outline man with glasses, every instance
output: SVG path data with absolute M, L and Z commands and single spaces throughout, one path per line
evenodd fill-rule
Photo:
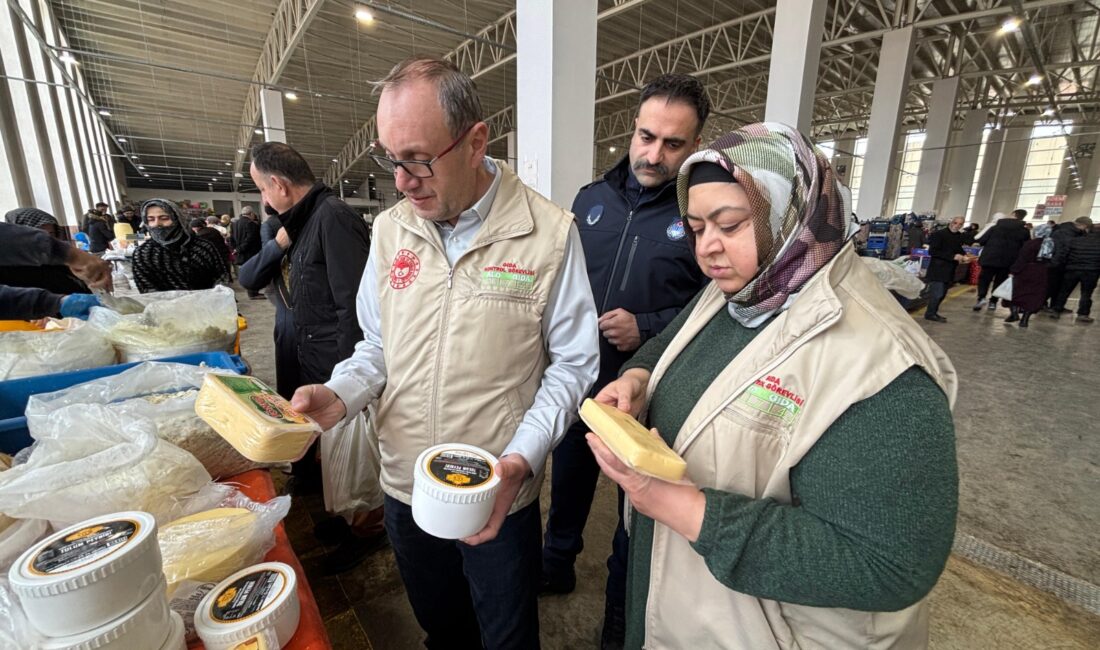
M 383 81 L 377 116 L 379 138 L 371 154 L 375 163 L 394 173 L 396 185 L 407 199 L 375 218 L 371 256 L 361 283 L 357 306 L 365 337 L 352 358 L 337 367 L 327 385 L 302 387 L 291 402 L 326 428 L 376 400 L 386 526 L 413 611 L 427 635 L 427 647 L 539 648 L 537 593 L 540 570 L 540 514 L 538 498 L 547 457 L 571 422 L 598 369 L 597 321 L 578 234 L 571 215 L 524 185 L 510 168 L 485 156 L 489 136 L 473 81 L 443 59 L 419 58 L 399 63 Z M 500 459 L 493 472 L 501 479 L 491 515 L 483 530 L 461 540 L 438 539 L 418 529 L 411 512 L 414 464 L 421 451 L 440 443 L 465 443 L 481 448 Z

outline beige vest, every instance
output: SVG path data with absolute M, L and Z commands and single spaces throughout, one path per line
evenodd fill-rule
M 699 485 L 790 504 L 789 474 L 835 420 L 852 404 L 876 394 L 912 365 L 921 366 L 944 391 L 953 406 L 956 393 L 956 374 L 948 358 L 901 308 L 848 246 L 804 288 L 797 300 L 729 364 L 695 405 L 675 440 L 674 449 L 687 460 L 689 477 Z M 646 621 L 646 649 L 726 648 L 750 650 L 871 648 L 876 650 L 924 648 L 927 644 L 927 609 L 924 600 L 900 612 L 865 612 L 836 608 L 816 608 L 761 599 L 731 590 L 718 582 L 686 539 L 660 524 L 655 525 Z M 650 396 L 671 363 L 727 302 L 712 282 L 660 360 L 649 383 Z
M 492 205 L 470 247 L 451 269 L 436 225 L 415 215 L 407 200 L 378 216 L 373 227 L 381 325 L 387 384 L 377 404 L 376 420 L 381 458 L 381 481 L 384 492 L 408 505 L 411 501 L 414 462 L 423 449 L 444 442 L 460 442 L 477 446 L 497 455 L 502 453 L 534 399 L 549 361 L 542 329 L 542 317 L 563 261 L 572 215 L 525 186 L 503 162 L 495 161 L 503 177 Z M 528 479 L 517 498 L 513 511 L 534 501 L 542 484 L 542 475 Z

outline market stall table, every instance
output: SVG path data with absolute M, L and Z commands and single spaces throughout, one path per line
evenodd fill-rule
M 297 575 L 298 593 L 300 604 L 300 622 L 296 633 L 284 650 L 329 650 L 331 646 L 325 630 L 321 615 L 302 566 L 292 548 L 285 531 L 284 524 L 280 523 L 275 530 L 275 547 L 265 556 L 265 561 L 275 561 L 284 563 L 292 567 Z M 256 502 L 266 502 L 277 496 L 269 470 L 252 470 L 223 481 L 238 485 L 242 493 Z M 189 650 L 202 650 L 204 646 L 200 640 L 189 644 Z

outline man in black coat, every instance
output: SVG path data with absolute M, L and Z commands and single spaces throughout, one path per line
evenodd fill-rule
M 954 281 L 955 273 L 958 263 L 965 261 L 966 257 L 963 247 L 966 235 L 961 230 L 965 218 L 960 216 L 952 219 L 947 228 L 938 230 L 929 237 L 929 250 L 930 262 L 925 278 L 929 292 L 929 300 L 924 319 L 936 322 L 947 322 L 947 319 L 939 315 L 938 310 L 946 294 L 947 290 Z
M 990 229 L 976 241 L 983 249 L 978 261 L 981 267 L 978 286 L 978 299 L 972 310 L 979 311 L 986 306 L 986 297 L 990 289 L 998 286 L 1008 278 L 1010 268 L 1015 261 L 1023 244 L 1032 237 L 1023 220 L 1027 214 L 1026 210 L 1018 209 L 1012 212 L 1012 216 L 1001 219 Z M 995 310 L 999 299 L 992 297 L 988 303 L 988 310 Z
M 257 217 L 251 209 L 246 209 L 231 225 L 232 241 L 235 247 L 237 264 L 242 267 L 249 260 L 260 252 L 262 246 L 261 242 L 260 225 Z M 265 295 L 257 290 L 247 289 L 249 299 L 262 299 Z
M 697 264 L 676 202 L 676 178 L 683 161 L 697 148 L 710 105 L 701 83 L 692 76 L 671 74 L 658 77 L 643 88 L 629 153 L 599 180 L 581 188 L 572 206 L 585 254 L 589 279 L 599 318 L 600 338 L 600 372 L 590 395 L 594 395 L 617 376 L 621 367 L 645 341 L 657 335 L 707 282 Z M 576 585 L 574 563 L 583 546 L 582 537 L 600 471 L 584 438 L 589 427 L 580 421 L 569 429 L 553 453 L 550 508 L 543 549 L 543 593 L 569 593 Z M 615 536 L 609 566 L 602 644 L 621 647 L 626 575 L 626 533 L 620 524 Z
M 1056 225 L 1050 236 L 1054 243 L 1054 248 L 1052 262 L 1048 267 L 1048 277 L 1047 298 L 1050 308 L 1057 301 L 1063 282 L 1064 268 L 1054 265 L 1053 259 L 1058 259 L 1060 255 L 1064 256 L 1066 249 L 1071 241 L 1086 234 L 1093 224 L 1091 218 L 1083 215 L 1072 222 L 1066 222 Z
M 205 240 L 214 246 L 223 261 L 225 269 L 223 279 L 228 281 L 230 273 L 230 251 L 224 237 L 216 230 L 208 226 L 206 221 L 200 218 L 195 218 L 190 221 L 189 226 L 198 238 Z
M 1081 289 L 1076 321 L 1090 324 L 1094 319 L 1090 316 L 1092 301 L 1092 295 L 1100 278 L 1100 228 L 1093 226 L 1088 234 L 1082 237 L 1074 238 L 1063 250 L 1055 254 L 1053 263 L 1064 269 L 1063 285 L 1053 306 L 1052 318 L 1059 319 L 1069 297 L 1080 283 Z

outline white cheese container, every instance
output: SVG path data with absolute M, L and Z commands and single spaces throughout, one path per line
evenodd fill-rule
M 280 649 L 290 642 L 299 624 L 300 610 L 296 574 L 290 566 L 277 562 L 267 562 L 249 567 L 234 574 L 219 583 L 201 602 L 195 615 L 195 629 L 207 650 L 231 650 L 254 636 L 276 637 Z
M 484 528 L 491 514 L 500 482 L 495 456 L 475 446 L 458 443 L 447 443 L 429 448 L 419 455 L 414 470 L 414 486 L 412 498 L 412 512 L 415 521 L 420 528 L 431 535 L 445 539 L 461 539 L 475 534 Z
M 19 597 L 29 621 L 42 634 L 49 637 L 65 637 L 90 631 L 129 612 L 163 583 L 163 575 L 155 520 L 149 513 L 129 511 L 94 518 L 55 533 L 27 549 L 9 570 L 11 588 Z
M 170 611 L 167 604 L 165 579 L 161 578 L 160 584 L 137 606 L 125 614 L 90 631 L 72 636 L 47 639 L 40 646 L 42 650 L 145 650 L 163 647 L 171 628 Z
M 170 629 L 168 637 L 159 650 L 187 650 L 187 644 L 185 638 L 185 625 L 181 616 L 173 610 L 170 614 Z

